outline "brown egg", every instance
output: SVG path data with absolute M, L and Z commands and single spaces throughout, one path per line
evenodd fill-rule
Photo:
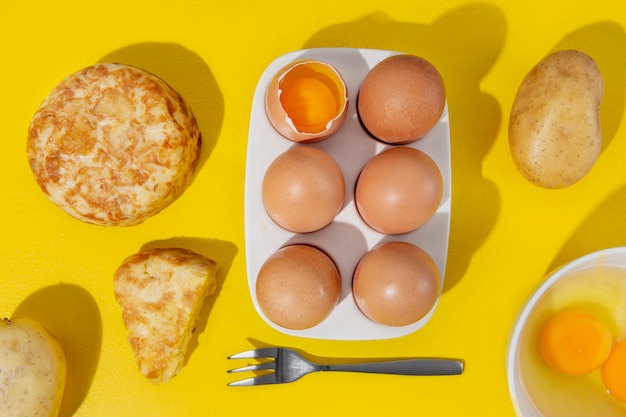
M 384 59 L 372 68 L 366 76 L 360 88 L 358 99 L 358 112 L 363 125 L 373 136 L 387 143 L 396 144 L 410 143 L 421 138 L 435 126 L 443 112 L 446 100 L 445 85 L 439 72 L 431 63 L 422 58 L 413 55 L 401 54 Z
M 335 160 L 324 151 L 308 146 L 296 146 L 278 156 L 269 166 L 263 179 L 262 188 L 263 203 L 268 214 L 277 224 L 286 229 L 298 233 L 306 233 L 318 230 L 329 224 L 339 212 L 343 206 L 345 191 L 345 183 L 341 169 Z
M 369 318 L 378 323 L 390 326 L 402 326 L 414 323 L 424 317 L 434 306 L 440 291 L 440 278 L 438 269 L 434 261 L 424 250 L 410 243 L 404 242 L 388 242 L 375 247 L 361 259 L 355 271 L 353 279 L 353 295 L 360 310 Z
M 296 142 L 314 142 L 324 139 L 336 131 L 344 121 L 348 105 L 348 92 L 345 83 L 335 68 L 329 64 L 323 62 L 311 60 L 298 60 L 287 65 L 281 69 L 271 81 L 266 91 L 265 107 L 269 121 L 278 132 L 285 137 Z
M 311 246 L 299 244 L 282 247 L 265 261 L 259 272 L 256 283 L 256 297 L 261 309 L 268 319 L 278 325 L 288 329 L 298 330 L 310 328 L 320 323 L 332 312 L 338 301 L 341 288 L 339 273 L 333 261 L 322 251 Z
M 372 158 L 362 170 L 357 181 L 355 196 L 355 200 L 358 211 L 364 221 L 372 228 L 382 233 L 391 234 L 397 234 L 409 232 L 420 227 L 432 217 L 438 208 L 443 194 L 443 181 L 441 173 L 436 163 L 425 153 L 417 149 L 406 147 L 395 147 L 386 150 Z

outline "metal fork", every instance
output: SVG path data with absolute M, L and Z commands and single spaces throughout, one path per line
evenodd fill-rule
M 268 370 L 273 372 L 242 380 L 229 383 L 228 386 L 246 386 L 287 383 L 296 381 L 308 373 L 322 371 L 363 372 L 368 373 L 406 375 L 457 375 L 462 373 L 464 369 L 464 362 L 456 359 L 422 358 L 389 360 L 373 362 L 325 365 L 312 362 L 306 359 L 294 350 L 278 347 L 262 348 L 247 351 L 229 356 L 228 359 L 268 358 L 275 360 L 228 370 L 229 373 L 251 371 L 261 371 Z

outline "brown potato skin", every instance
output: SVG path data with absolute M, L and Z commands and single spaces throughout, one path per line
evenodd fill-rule
M 562 50 L 549 55 L 540 61 L 525 77 L 514 100 L 509 122 L 509 144 L 513 160 L 520 172 L 531 182 L 544 188 L 557 189 L 570 186 L 582 179 L 592 168 L 600 152 L 602 145 L 602 133 L 599 113 L 603 94 L 604 85 L 602 76 L 594 60 L 585 53 L 574 50 Z

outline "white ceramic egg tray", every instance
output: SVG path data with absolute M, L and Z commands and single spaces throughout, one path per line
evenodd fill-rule
M 415 231 L 399 235 L 387 235 L 374 231 L 363 222 L 357 211 L 354 200 L 355 184 L 362 167 L 375 155 L 392 146 L 378 141 L 365 132 L 357 116 L 356 99 L 361 82 L 372 67 L 385 58 L 398 52 L 347 48 L 321 48 L 296 51 L 279 57 L 268 66 L 260 78 L 253 99 L 249 130 L 245 182 L 245 227 L 247 274 L 251 298 L 258 313 L 273 328 L 290 335 L 310 338 L 334 340 L 371 340 L 395 338 L 412 333 L 424 326 L 434 313 L 437 303 L 426 316 L 417 322 L 406 326 L 393 327 L 377 324 L 363 315 L 356 305 L 351 291 L 353 272 L 362 256 L 379 243 L 390 241 L 406 241 L 421 247 L 433 258 L 440 272 L 442 288 L 445 274 L 450 224 L 451 191 L 450 135 L 447 103 L 439 121 L 431 131 L 421 139 L 405 146 L 417 148 L 428 154 L 437 164 L 443 177 L 444 191 L 439 208 L 427 223 Z M 346 184 L 346 194 L 343 208 L 330 225 L 316 232 L 301 235 L 287 231 L 274 223 L 264 209 L 262 198 L 262 183 L 265 172 L 274 159 L 292 146 L 310 146 L 320 148 L 332 156 L 341 167 Z M 259 307 L 255 291 L 257 274 L 268 257 L 281 247 L 296 243 L 310 244 L 323 250 L 336 262 L 342 280 L 340 300 L 334 310 L 322 323 L 306 330 L 293 330 L 280 327 L 268 319 Z M 348 87 L 349 105 L 346 120 L 338 131 L 323 141 L 306 145 L 296 144 L 280 135 L 271 125 L 265 113 L 265 94 L 267 86 L 276 73 L 285 65 L 299 59 L 313 59 L 329 63 L 337 69 Z

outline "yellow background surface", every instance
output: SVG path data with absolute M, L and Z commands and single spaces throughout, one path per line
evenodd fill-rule
M 517 312 L 548 271 L 565 262 L 598 249 L 626 244 L 626 130 L 623 125 L 626 71 L 626 11 L 621 1 L 510 1 L 470 2 L 453 0 L 421 1 L 363 0 L 355 3 L 330 0 L 302 1 L 105 1 L 4 1 L 0 9 L 2 151 L 0 155 L 0 316 L 29 315 L 39 318 L 64 343 L 70 368 L 61 416 L 233 416 L 354 415 L 514 416 L 506 381 L 505 359 L 508 339 Z M 245 262 L 243 199 L 246 147 L 252 98 L 258 79 L 267 65 L 281 54 L 305 48 L 338 46 L 386 49 L 422 55 L 437 66 L 447 83 L 452 142 L 452 224 L 444 291 L 436 314 L 421 331 L 397 339 L 377 341 L 333 341 L 302 339 L 276 332 L 256 314 L 248 292 Z M 137 64 L 164 78 L 186 98 L 197 115 L 204 138 L 203 155 L 194 182 L 179 200 L 144 224 L 129 228 L 108 228 L 80 223 L 49 202 L 34 182 L 25 155 L 25 137 L 31 116 L 50 90 L 66 75 L 101 60 Z M 605 96 L 602 109 L 604 145 L 596 165 L 582 181 L 569 188 L 552 192 L 528 183 L 514 167 L 508 147 L 507 126 L 512 101 L 526 71 L 549 52 L 566 48 L 581 48 L 595 59 L 605 77 Z M 123 259 L 143 247 L 167 244 L 183 245 L 213 258 L 222 265 L 217 293 L 207 301 L 188 361 L 178 376 L 164 385 L 153 385 L 137 372 L 112 289 L 112 274 Z M 239 376 L 225 373 L 233 365 L 226 356 L 262 344 L 293 346 L 323 357 L 451 356 L 466 360 L 465 374 L 452 377 L 408 377 L 349 374 L 313 374 L 294 384 L 245 388 L 226 387 Z

